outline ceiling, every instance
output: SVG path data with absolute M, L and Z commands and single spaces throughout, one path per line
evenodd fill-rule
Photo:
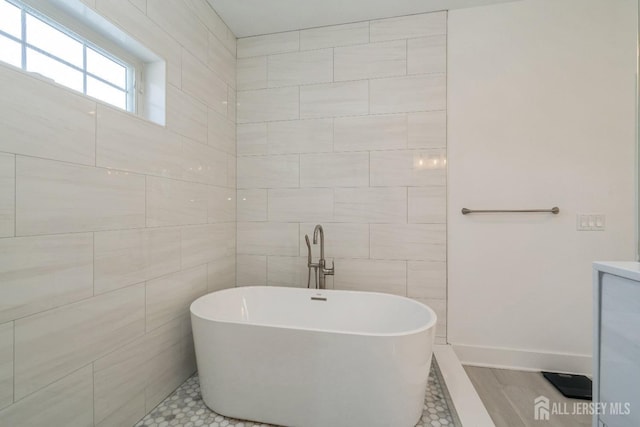
M 324 26 L 428 12 L 473 7 L 506 2 L 515 0 L 207 0 L 237 37 L 243 37 Z

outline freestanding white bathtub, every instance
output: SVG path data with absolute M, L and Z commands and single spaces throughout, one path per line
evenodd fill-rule
M 203 401 L 214 411 L 225 416 L 286 426 L 310 427 L 367 426 L 402 427 L 415 426 L 421 415 L 431 361 L 436 315 L 429 307 L 407 298 L 377 293 L 256 286 L 227 289 L 202 296 L 191 304 L 191 315 L 197 362 Z

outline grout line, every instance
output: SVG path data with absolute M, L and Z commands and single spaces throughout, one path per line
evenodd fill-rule
M 332 82 L 334 83 L 336 82 L 335 77 L 335 65 L 336 61 L 335 54 L 335 47 L 333 47 L 332 50 L 332 60 L 333 58 L 332 65 Z
M 149 333 L 148 326 L 147 305 L 147 291 L 148 281 L 144 281 L 144 306 L 143 308 L 145 324 L 144 323 L 145 329 L 145 333 Z M 178 272 L 183 271 L 182 269 L 178 271 Z M 176 272 L 172 273 L 169 274 L 175 274 Z M 182 264 L 181 263 L 181 268 L 182 268 Z
M 149 191 L 148 182 L 148 178 L 145 174 L 144 181 L 144 186 L 145 206 L 145 213 L 144 217 L 145 219 L 145 223 L 144 228 L 148 228 L 148 189 Z
M 450 256 L 449 251 L 449 219 L 448 215 L 449 209 L 449 184 L 450 180 L 449 165 L 449 153 L 448 140 L 449 132 L 448 128 L 449 122 L 448 108 L 449 104 L 448 95 L 448 65 L 449 51 L 448 30 L 449 16 L 447 11 L 445 25 L 446 25 L 445 38 L 445 107 L 444 111 L 445 115 L 445 141 L 444 139 L 446 164 L 445 169 L 445 216 L 444 220 L 445 228 L 445 300 L 446 317 L 445 342 L 449 343 L 448 335 L 449 315 L 450 317 L 449 304 L 449 260 Z
M 409 74 L 408 70 L 409 60 L 409 40 L 405 38 L 405 76 L 408 76 Z
M 95 425 L 95 370 L 96 372 L 95 365 L 95 360 L 91 362 L 91 371 L 92 393 L 92 400 L 91 398 L 92 405 L 91 403 L 92 419 Z
M 94 166 L 98 167 L 97 166 L 97 160 L 98 150 L 97 146 L 98 130 L 98 105 L 96 102 L 95 106 L 94 123 Z
M 13 173 L 14 181 L 14 196 L 13 217 L 14 215 L 13 222 L 14 227 L 13 232 L 13 236 L 9 236 L 12 237 L 16 237 L 17 235 L 17 196 L 18 192 L 17 191 L 17 155 L 13 154 L 14 162 L 14 169 Z
M 95 273 L 96 267 L 95 269 L 96 262 L 95 252 L 96 253 L 95 247 L 96 233 L 95 231 L 91 233 L 92 235 L 92 251 L 93 249 L 92 258 L 92 284 L 93 296 L 97 295 L 96 294 L 96 288 L 95 284 L 96 280 Z
M 408 280 L 409 264 L 409 260 L 406 260 L 405 263 L 405 296 L 408 297 L 409 297 L 408 288 Z
M 405 187 L 406 193 L 406 223 L 409 224 L 409 186 Z
M 368 188 L 371 188 L 371 178 L 372 174 L 371 163 L 371 152 L 369 151 L 367 152 L 368 156 Z
M 15 329 L 15 320 L 14 320 L 10 323 L 12 323 L 13 355 L 12 365 L 13 370 L 12 399 L 12 403 L 15 403 L 16 399 L 15 397 L 16 395 L 15 391 L 16 389 L 16 343 L 15 334 L 16 336 Z

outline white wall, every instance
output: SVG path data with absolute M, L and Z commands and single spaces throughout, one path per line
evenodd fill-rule
M 424 301 L 435 309 L 440 319 L 436 333 L 441 342 L 446 335 L 446 178 L 444 160 L 446 145 L 446 13 L 441 12 L 238 39 L 238 188 L 237 285 L 307 286 L 305 233 L 311 235 L 316 223 L 323 223 L 326 235 L 326 258 L 335 260 L 335 276 L 329 278 L 329 287 L 394 293 Z M 318 246 L 313 246 L 315 260 L 318 256 Z
M 636 41 L 637 6 L 634 0 L 527 0 L 518 2 L 449 12 L 449 43 L 448 48 L 449 218 L 449 341 L 454 344 L 463 362 L 587 372 L 590 368 L 592 307 L 591 261 L 634 259 L 634 156 Z M 477 215 L 461 216 L 460 208 L 544 208 L 559 205 L 561 214 Z M 606 214 L 606 232 L 576 232 L 577 212 Z
M 178 2 L 106 0 L 86 1 L 89 5 L 167 61 L 167 127 L 161 126 L 0 63 L 0 426 L 132 426 L 196 370 L 187 305 L 200 294 L 235 285 L 235 38 L 204 0 Z

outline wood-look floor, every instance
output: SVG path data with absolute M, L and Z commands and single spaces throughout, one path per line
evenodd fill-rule
M 534 399 L 542 394 L 553 402 L 566 403 L 567 410 L 572 411 L 574 402 L 583 403 L 588 401 L 564 398 L 539 372 L 531 372 L 464 366 L 466 371 L 491 417 L 497 427 L 540 427 L 544 426 L 563 427 L 582 427 L 591 426 L 591 415 L 557 415 L 551 414 L 549 421 L 540 421 L 534 420 Z

